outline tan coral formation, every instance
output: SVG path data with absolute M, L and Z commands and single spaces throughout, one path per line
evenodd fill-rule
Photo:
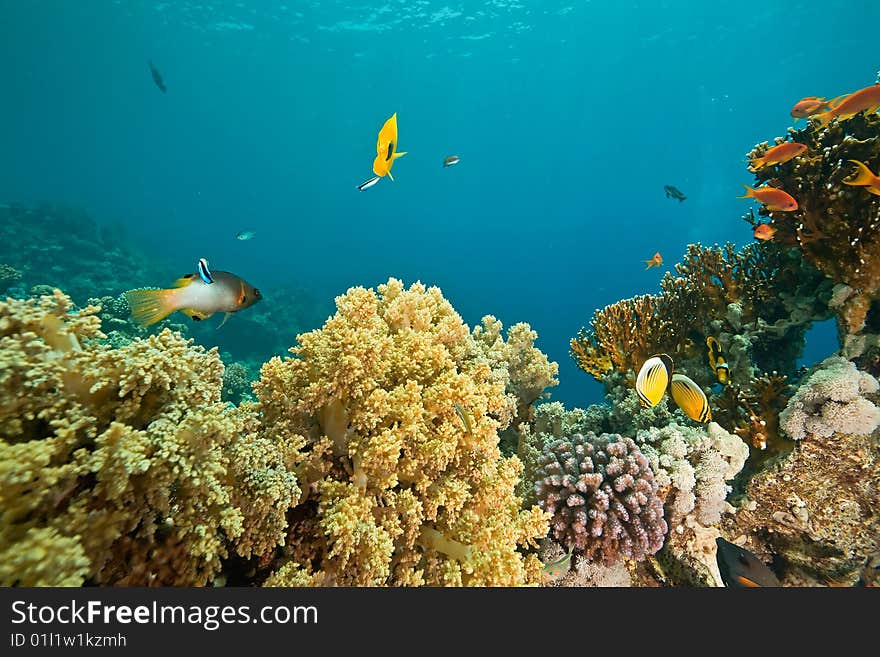
M 540 564 L 534 556 L 523 557 L 518 549 L 532 546 L 547 533 L 547 517 L 536 507 L 524 510 L 514 492 L 523 466 L 516 457 L 504 458 L 498 448 L 498 432 L 512 420 L 515 410 L 508 395 L 510 374 L 500 376 L 486 357 L 486 344 L 496 344 L 501 328 L 490 320 L 484 322 L 496 339 L 477 332 L 480 345 L 438 288 L 415 283 L 407 290 L 399 280 L 391 279 L 376 290 L 355 287 L 336 299 L 337 311 L 320 329 L 300 335 L 291 359 L 274 358 L 264 365 L 260 381 L 255 386 L 266 435 L 294 437 L 302 443 L 302 463 L 297 467 L 305 495 L 292 514 L 283 565 L 271 577 L 343 585 L 511 585 L 540 581 Z M 522 380 L 551 380 L 531 373 Z M 541 393 L 536 387 L 525 386 L 530 397 Z
M 17 566 L 0 571 L 3 585 L 68 585 L 85 583 L 123 585 L 205 585 L 220 571 L 222 559 L 234 552 L 244 556 L 273 549 L 284 537 L 284 509 L 300 494 L 293 475 L 284 468 L 284 445 L 254 441 L 244 416 L 220 403 L 222 365 L 215 350 L 206 352 L 167 330 L 116 350 L 100 344 L 100 323 L 94 306 L 72 313 L 70 299 L 58 292 L 38 300 L 0 302 L 0 561 Z M 54 566 L 50 571 L 40 555 L 51 555 Z
M 782 428 L 797 439 L 794 449 L 773 467 L 757 474 L 749 481 L 746 489 L 747 499 L 741 503 L 730 531 L 734 535 L 742 533 L 766 545 L 770 552 L 780 556 L 791 569 L 810 573 L 822 582 L 855 583 L 865 561 L 880 548 L 880 448 L 877 441 L 877 428 L 880 423 L 880 412 L 876 406 L 877 381 L 842 358 L 833 357 L 825 360 L 792 397 L 781 419 Z

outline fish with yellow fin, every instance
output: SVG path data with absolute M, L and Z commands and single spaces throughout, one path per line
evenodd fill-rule
M 222 327 L 232 314 L 256 304 L 263 298 L 259 290 L 237 275 L 222 270 L 208 271 L 206 260 L 201 259 L 198 264 L 198 271 L 179 278 L 170 289 L 140 289 L 130 290 L 123 293 L 131 308 L 133 320 L 143 327 L 157 323 L 175 311 L 180 311 L 195 321 L 205 320 L 218 312 L 224 312 L 225 316 L 218 328 Z
M 376 176 L 383 177 L 387 175 L 393 182 L 394 178 L 390 171 L 395 160 L 407 154 L 406 152 L 397 152 L 398 132 L 396 111 L 383 125 L 378 135 L 377 144 L 377 154 L 373 164 L 373 171 Z
M 544 564 L 542 570 L 545 583 L 549 583 L 559 581 L 570 571 L 573 552 L 572 548 L 568 552 L 558 559 Z
M 775 574 L 753 553 L 720 537 L 716 537 L 716 560 L 723 582 L 727 588 L 780 587 L 781 585 Z
M 880 176 L 875 175 L 868 166 L 858 160 L 850 160 L 848 161 L 856 166 L 853 177 L 842 181 L 846 185 L 866 187 L 866 191 L 874 195 L 880 196 Z
M 685 375 L 674 373 L 673 360 L 666 354 L 658 354 L 647 359 L 640 369 L 636 381 L 636 390 L 643 407 L 654 407 L 660 402 L 667 389 L 677 406 L 692 420 L 704 423 L 711 421 L 711 410 L 705 393 L 695 382 Z
M 708 351 L 708 358 L 710 367 L 720 383 L 725 386 L 729 380 L 729 366 L 724 356 L 720 345 L 715 337 L 709 336 L 706 340 Z

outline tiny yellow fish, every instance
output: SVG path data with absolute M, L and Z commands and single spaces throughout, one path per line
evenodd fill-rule
M 458 401 L 453 403 L 454 407 L 466 430 L 467 434 L 472 434 L 472 417 L 470 412 L 465 409 Z

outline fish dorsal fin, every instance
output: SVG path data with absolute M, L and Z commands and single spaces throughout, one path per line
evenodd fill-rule
M 396 159 L 402 157 L 408 153 L 406 152 L 396 152 L 393 154 L 393 158 Z
M 172 287 L 177 288 L 182 288 L 190 285 L 198 274 L 192 273 L 183 276 L 172 283 Z

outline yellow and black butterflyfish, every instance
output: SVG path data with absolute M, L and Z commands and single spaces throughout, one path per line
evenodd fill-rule
M 710 367 L 716 376 L 719 383 L 726 385 L 729 380 L 729 366 L 724 356 L 720 345 L 714 337 L 710 336 L 705 340 L 708 347 L 708 358 Z
M 673 369 L 672 359 L 667 354 L 659 354 L 651 357 L 643 364 L 637 376 L 636 385 L 636 391 L 643 406 L 648 407 L 654 407 L 660 402 L 668 386 Z
M 395 159 L 405 156 L 406 152 L 397 152 L 398 131 L 396 111 L 383 125 L 378 135 L 377 144 L 377 154 L 373 164 L 373 171 L 377 176 L 383 177 L 387 174 L 392 181 L 395 180 L 391 174 L 391 168 Z
M 685 375 L 674 373 L 669 386 L 674 401 L 688 417 L 697 422 L 705 423 L 711 420 L 711 410 L 705 393 L 695 382 Z

